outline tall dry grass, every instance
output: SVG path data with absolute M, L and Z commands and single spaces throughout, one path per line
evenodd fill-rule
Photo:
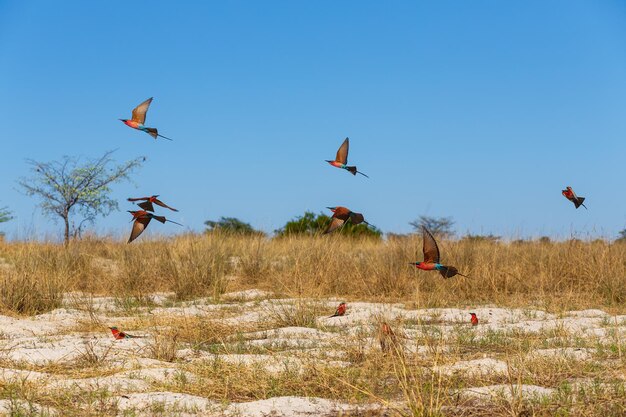
M 255 287 L 292 297 L 329 297 L 401 301 L 425 307 L 490 303 L 515 306 L 532 305 L 554 310 L 596 306 L 623 310 L 626 303 L 626 244 L 572 241 L 551 243 L 541 242 L 506 243 L 457 241 L 440 241 L 443 263 L 456 266 L 471 278 L 456 277 L 445 281 L 436 272 L 428 273 L 414 269 L 407 263 L 421 258 L 421 237 L 387 241 L 361 240 L 341 236 L 295 237 L 275 239 L 214 234 L 189 235 L 170 240 L 134 242 L 131 246 L 120 242 L 92 240 L 72 243 L 69 247 L 46 243 L 0 243 L 0 304 L 3 309 L 25 314 L 39 313 L 58 307 L 65 292 L 76 291 L 141 300 L 158 291 L 173 292 L 178 300 L 218 296 L 223 292 Z

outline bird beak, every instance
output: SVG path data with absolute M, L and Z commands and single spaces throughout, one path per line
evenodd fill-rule
M 325 160 L 325 162 L 330 163 L 334 161 L 329 160 Z
M 328 209 L 332 211 L 335 211 L 336 207 L 325 207 Z

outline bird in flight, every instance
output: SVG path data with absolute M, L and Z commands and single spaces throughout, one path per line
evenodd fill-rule
M 576 209 L 580 207 L 581 205 L 587 209 L 587 207 L 582 202 L 586 199 L 583 197 L 578 197 L 570 186 L 567 186 L 565 190 L 562 190 L 562 194 L 570 201 L 574 204 Z
M 468 278 L 467 276 L 460 273 L 458 271 L 455 267 L 442 265 L 440 262 L 440 254 L 439 249 L 435 240 L 431 233 L 426 228 L 422 226 L 423 236 L 423 248 L 424 262 L 411 262 L 410 264 L 415 266 L 416 268 L 427 271 L 437 270 L 445 278 L 450 278 L 456 275 L 459 275 Z
M 471 312 L 470 314 L 471 316 L 471 322 L 472 326 L 477 326 L 479 321 L 478 322 L 478 318 L 476 314 L 476 313 Z
M 132 119 L 118 119 L 128 126 L 135 129 L 143 131 L 147 133 L 152 136 L 156 140 L 158 136 L 171 141 L 172 139 L 159 134 L 156 128 L 147 127 L 144 125 L 146 117 L 146 114 L 151 103 L 153 99 L 152 97 L 137 106 L 132 112 Z
M 158 199 L 159 195 L 153 195 L 149 197 L 131 198 L 126 199 L 131 202 L 140 201 L 144 201 L 141 203 L 137 203 L 139 207 L 140 207 L 144 210 L 154 212 L 154 208 L 153 203 L 157 205 L 177 212 L 178 210 L 167 205 Z
M 328 318 L 330 318 L 340 316 L 344 316 L 346 312 L 347 306 L 345 302 L 341 302 L 337 308 L 334 314 Z
M 327 228 L 324 232 L 324 234 L 330 233 L 339 228 L 344 226 L 348 219 L 352 224 L 357 225 L 361 223 L 365 223 L 366 225 L 371 226 L 368 222 L 364 220 L 364 216 L 360 213 L 356 213 L 352 211 L 345 207 L 337 206 L 339 207 L 326 207 L 333 212 L 333 216 L 331 218 L 331 222 Z
M 167 221 L 182 226 L 182 225 L 173 221 L 167 219 L 163 216 L 157 216 L 144 210 L 137 211 L 127 211 L 132 214 L 134 222 L 131 234 L 127 243 L 130 243 L 138 237 L 145 230 L 152 219 L 154 219 L 164 224 Z
M 129 334 L 119 330 L 117 327 L 113 326 L 114 327 L 109 327 L 115 339 L 118 340 L 129 338 L 140 338 L 143 336 L 139 336 L 131 335 Z
M 357 166 L 347 166 L 347 162 L 349 147 L 349 138 L 346 138 L 338 150 L 334 161 L 326 160 L 329 164 L 335 167 L 344 169 L 355 175 L 358 173 L 368 178 L 370 178 L 367 175 L 357 170 Z

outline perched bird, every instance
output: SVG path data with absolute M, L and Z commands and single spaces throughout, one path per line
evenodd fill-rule
M 583 202 L 586 199 L 583 197 L 578 197 L 570 186 L 567 186 L 565 190 L 562 190 L 562 194 L 570 201 L 574 204 L 576 209 L 580 207 L 581 205 L 587 209 Z
M 440 254 L 439 249 L 435 240 L 431 233 L 426 228 L 422 226 L 423 234 L 423 246 L 424 262 L 411 262 L 410 264 L 415 266 L 419 269 L 427 271 L 437 270 L 445 278 L 450 278 L 456 275 L 460 275 L 468 278 L 467 276 L 460 273 L 458 271 L 454 266 L 447 266 L 440 264 Z
M 131 335 L 127 333 L 120 331 L 117 327 L 113 326 L 115 327 L 109 327 L 115 339 L 118 340 L 129 338 L 140 338 L 143 336 L 139 336 Z
M 347 306 L 345 302 L 341 302 L 337 308 L 334 314 L 328 318 L 330 318 L 340 316 L 344 316 L 346 312 Z
M 167 221 L 182 226 L 182 225 L 173 221 L 167 219 L 163 216 L 157 216 L 153 214 L 143 210 L 137 211 L 127 211 L 132 214 L 134 222 L 131 234 L 127 243 L 130 243 L 134 240 L 145 230 L 152 219 L 154 219 L 164 224 Z
M 156 140 L 158 136 L 171 141 L 172 139 L 159 134 L 157 129 L 144 126 L 147 111 L 153 99 L 152 97 L 137 106 L 132 112 L 132 119 L 118 119 L 128 126 L 135 129 L 143 131 L 147 133 L 152 136 Z
M 138 206 L 144 210 L 154 212 L 154 208 L 153 203 L 157 205 L 177 212 L 178 210 L 167 205 L 158 199 L 159 195 L 153 195 L 149 197 L 131 198 L 126 199 L 131 202 L 138 201 L 143 201 L 142 203 L 138 203 Z
M 324 234 L 330 233 L 338 228 L 343 227 L 348 220 L 353 224 L 357 225 L 361 223 L 365 223 L 366 225 L 371 226 L 364 218 L 363 214 L 353 212 L 345 207 L 337 206 L 339 207 L 326 207 L 333 212 L 333 216 L 331 218 L 331 222 L 327 228 L 324 232 Z
M 472 326 L 477 326 L 479 321 L 477 315 L 474 313 L 472 312 L 470 313 L 471 317 L 471 322 Z
M 379 341 L 381 348 L 382 352 L 387 352 L 391 347 L 397 343 L 397 338 L 395 334 L 389 325 L 385 322 L 380 324 L 379 335 Z
M 345 169 L 355 175 L 358 173 L 368 178 L 370 178 L 367 175 L 357 170 L 357 166 L 347 166 L 347 162 L 349 147 L 349 138 L 346 138 L 338 150 L 334 161 L 326 160 L 329 164 L 335 167 Z

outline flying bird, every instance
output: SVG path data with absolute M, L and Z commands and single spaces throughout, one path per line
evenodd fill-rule
M 344 316 L 346 312 L 347 306 L 345 302 L 341 302 L 337 308 L 334 314 L 328 318 L 330 318 L 340 316 Z
M 154 208 L 153 203 L 157 205 L 171 210 L 177 212 L 178 210 L 169 206 L 158 199 L 159 195 L 153 195 L 149 197 L 131 198 L 126 199 L 131 202 L 140 201 L 144 201 L 141 203 L 137 203 L 139 207 L 140 207 L 144 210 L 154 212 Z
M 153 99 L 152 97 L 137 106 L 132 112 L 132 119 L 118 119 L 128 126 L 135 129 L 143 131 L 147 133 L 152 136 L 156 140 L 158 136 L 171 141 L 172 139 L 159 134 L 156 128 L 147 127 L 144 125 L 146 117 L 146 114 L 151 103 Z
M 140 338 L 143 336 L 139 336 L 131 335 L 129 334 L 119 330 L 117 327 L 113 326 L 114 327 L 109 327 L 115 339 L 118 340 L 129 338 Z
M 353 212 L 345 207 L 337 206 L 339 207 L 326 207 L 333 212 L 333 216 L 331 218 L 331 222 L 326 229 L 323 234 L 330 233 L 339 228 L 344 226 L 347 221 L 350 221 L 352 224 L 357 225 L 361 223 L 365 223 L 366 225 L 371 226 L 366 220 L 365 222 L 364 216 L 360 213 Z
M 145 230 L 152 219 L 154 219 L 164 224 L 167 221 L 182 226 L 182 225 L 173 221 L 167 219 L 163 216 L 157 216 L 144 210 L 137 211 L 127 211 L 132 214 L 134 222 L 130 237 L 127 243 L 130 243 L 138 237 Z
M 450 278 L 456 275 L 459 275 L 468 278 L 467 276 L 460 273 L 458 271 L 455 267 L 442 265 L 440 262 L 440 254 L 439 249 L 435 240 L 431 233 L 422 225 L 423 235 L 423 248 L 424 262 L 411 262 L 410 264 L 415 266 L 419 269 L 427 271 L 437 270 L 445 278 Z
M 581 205 L 587 209 L 587 207 L 582 202 L 586 199 L 583 197 L 578 197 L 570 186 L 567 186 L 565 190 L 562 190 L 562 194 L 570 201 L 574 204 L 576 209 L 580 207 Z
M 368 178 L 370 178 L 367 175 L 357 170 L 357 166 L 347 166 L 347 162 L 349 147 L 349 138 L 346 138 L 342 144 L 339 148 L 337 152 L 335 160 L 326 160 L 329 164 L 335 167 L 345 169 L 354 175 L 358 173 Z
M 471 322 L 472 326 L 477 326 L 479 321 L 478 322 L 478 318 L 476 314 L 476 313 L 471 312 L 470 314 L 471 316 Z

